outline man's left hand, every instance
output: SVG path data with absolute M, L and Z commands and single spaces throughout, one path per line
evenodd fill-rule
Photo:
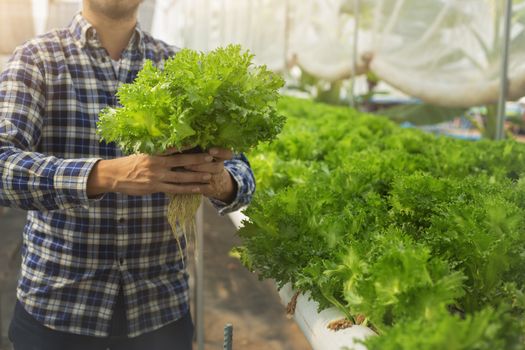
M 233 155 L 232 151 L 227 149 L 215 147 L 208 150 L 208 154 L 214 157 L 214 161 L 210 163 L 206 163 L 184 167 L 185 169 L 197 172 L 207 173 L 211 175 L 210 184 L 200 184 L 196 185 L 200 190 L 199 192 L 208 197 L 214 198 L 226 203 L 231 203 L 235 198 L 237 190 L 237 186 L 235 181 L 230 174 L 224 167 L 224 161 L 232 159 Z

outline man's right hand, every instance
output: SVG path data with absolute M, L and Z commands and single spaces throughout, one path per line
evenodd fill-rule
M 139 154 L 108 160 L 100 160 L 94 166 L 88 178 L 87 191 L 88 197 L 92 198 L 107 192 L 118 192 L 130 195 L 145 195 L 158 192 L 174 194 L 195 193 L 201 193 L 201 184 L 210 184 L 211 174 L 191 171 L 174 171 L 173 168 L 180 168 L 213 162 L 213 157 L 207 153 L 186 154 L 178 153 L 173 153 L 165 156 L 154 156 Z

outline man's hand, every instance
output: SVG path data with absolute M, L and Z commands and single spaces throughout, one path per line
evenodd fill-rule
M 198 187 L 202 190 L 199 192 L 208 197 L 212 197 L 227 203 L 231 203 L 235 197 L 237 190 L 237 186 L 231 175 L 224 167 L 224 161 L 232 159 L 233 155 L 231 150 L 220 148 L 211 148 L 207 153 L 214 158 L 214 161 L 201 164 L 185 166 L 185 169 L 190 170 L 197 173 L 210 174 L 211 178 L 208 184 L 200 185 Z
M 134 155 L 108 160 L 102 160 L 96 163 L 91 172 L 88 179 L 87 191 L 89 198 L 108 192 L 118 192 L 130 195 L 145 195 L 158 192 L 174 194 L 194 193 L 213 197 L 229 203 L 234 197 L 236 192 L 236 185 L 228 172 L 224 167 L 223 161 L 232 158 L 232 152 L 221 148 L 213 148 L 207 153 L 198 153 L 192 154 L 172 153 L 176 150 L 169 150 L 160 156 Z

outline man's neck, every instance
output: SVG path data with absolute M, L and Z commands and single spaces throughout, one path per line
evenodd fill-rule
M 137 21 L 136 16 L 124 19 L 120 19 L 116 20 L 91 11 L 91 9 L 85 7 L 82 12 L 82 16 L 93 25 L 97 32 L 98 37 L 102 45 L 107 51 L 112 59 L 119 60 L 122 52 L 127 46 L 133 34 Z

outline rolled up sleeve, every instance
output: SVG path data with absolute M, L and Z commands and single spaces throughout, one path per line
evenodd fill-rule
M 38 153 L 35 150 L 40 139 L 45 111 L 45 94 L 44 77 L 37 61 L 32 56 L 31 52 L 26 48 L 17 50 L 0 76 L 0 205 L 5 206 L 18 207 L 25 210 L 46 210 L 63 209 L 78 206 L 88 206 L 90 201 L 87 197 L 87 179 L 92 168 L 98 159 L 63 159 Z
M 240 209 L 246 206 L 251 202 L 255 189 L 255 179 L 248 160 L 244 154 L 236 154 L 232 160 L 225 161 L 225 167 L 236 183 L 237 187 L 237 192 L 233 201 L 228 204 L 216 199 L 210 198 L 211 203 L 212 203 L 221 215 L 223 215 Z

